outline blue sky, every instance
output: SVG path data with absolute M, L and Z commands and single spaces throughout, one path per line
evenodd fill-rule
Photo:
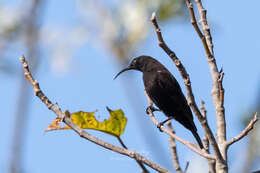
M 152 124 L 145 114 L 146 99 L 143 93 L 143 87 L 141 73 L 133 72 L 120 76 L 117 80 L 113 80 L 114 75 L 122 68 L 102 44 L 93 44 L 91 39 L 85 44 L 76 50 L 69 61 L 69 71 L 62 75 L 55 74 L 51 69 L 47 51 L 42 50 L 42 58 L 38 73 L 33 75 L 38 80 L 43 91 L 53 102 L 58 102 L 62 109 L 74 112 L 79 110 L 92 111 L 98 110 L 97 114 L 103 119 L 109 116 L 104 107 L 108 106 L 112 109 L 122 108 L 129 120 L 122 138 L 128 147 L 159 163 L 168 169 L 172 170 L 170 154 L 168 148 L 168 138 L 165 134 L 161 134 Z M 248 2 L 231 0 L 229 1 L 203 2 L 207 11 L 213 39 L 217 64 L 224 69 L 225 102 L 228 140 L 242 130 L 241 116 L 254 106 L 257 98 L 260 75 L 259 60 L 260 37 L 259 33 L 260 27 L 259 22 L 259 11 L 260 1 L 255 0 Z M 26 130 L 26 138 L 24 147 L 23 167 L 26 172 L 42 173 L 73 172 L 123 172 L 138 172 L 141 170 L 133 160 L 102 148 L 82 139 L 72 131 L 60 131 L 44 134 L 44 129 L 56 117 L 30 91 L 31 102 Z M 211 90 L 211 80 L 207 63 L 201 42 L 189 22 L 177 20 L 161 25 L 165 40 L 182 61 L 190 75 L 197 103 L 204 99 L 210 125 L 215 129 L 215 115 L 210 94 Z M 0 172 L 8 172 L 8 165 L 16 102 L 18 94 L 20 75 L 22 71 L 19 56 L 25 53 L 18 49 L 9 55 L 16 73 L 11 75 L 0 73 L 2 84 L 0 88 L 1 98 L 2 122 L 0 128 L 1 133 L 0 142 Z M 70 29 L 70 25 L 75 24 L 78 16 L 77 11 L 77 4 L 73 1 L 65 1 L 61 4 L 57 1 L 49 1 L 45 13 L 43 25 L 60 28 L 64 27 Z M 174 65 L 164 52 L 157 46 L 157 39 L 151 24 L 149 24 L 150 31 L 147 39 L 137 49 L 134 55 L 150 55 L 156 58 L 166 66 L 175 76 L 183 88 L 183 82 Z M 237 172 L 241 167 L 240 162 L 244 160 L 237 156 L 244 154 L 247 140 L 244 139 L 229 149 L 230 172 Z M 178 149 L 183 168 L 186 162 L 190 160 L 190 171 L 196 169 L 195 161 L 199 166 L 207 163 L 203 160 L 198 163 L 196 155 L 178 142 Z M 155 157 L 154 153 L 158 148 L 154 145 L 154 152 L 145 142 L 141 132 L 144 129 L 150 132 L 149 138 L 156 138 L 162 146 L 165 157 L 169 157 L 169 161 L 163 161 Z M 132 79 L 128 82 L 130 87 L 137 87 L 137 94 L 140 116 L 133 110 L 122 85 L 130 75 Z M 178 135 L 186 139 L 194 141 L 190 133 L 174 121 L 173 123 Z M 89 132 L 111 143 L 119 145 L 113 137 L 98 132 L 90 131 Z M 196 120 L 200 136 L 202 136 L 202 129 Z M 140 126 L 140 122 L 146 121 L 149 126 Z M 260 166 L 255 164 L 254 170 L 259 170 Z M 158 119 L 163 120 L 163 116 L 158 113 Z M 6 0 L 1 4 L 8 4 Z

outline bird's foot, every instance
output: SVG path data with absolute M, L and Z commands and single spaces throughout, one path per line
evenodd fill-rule
M 169 117 L 169 118 L 159 123 L 158 123 L 157 127 L 160 131 L 161 133 L 162 131 L 161 127 L 168 121 L 172 119 L 173 119 L 173 117 Z
M 163 132 L 161 128 L 163 126 L 164 122 L 160 122 L 161 123 L 158 123 L 157 127 L 161 133 L 162 132 Z
M 158 111 L 162 111 L 160 109 L 156 108 L 151 105 L 152 106 L 148 106 L 146 109 L 146 114 L 149 114 L 149 110 L 151 110 L 153 112 Z

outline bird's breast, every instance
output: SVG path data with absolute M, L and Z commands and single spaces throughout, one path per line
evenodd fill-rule
M 145 88 L 148 92 L 153 89 L 158 85 L 158 82 L 157 75 L 153 73 L 144 73 L 143 76 L 143 80 Z
M 152 100 L 153 102 L 157 103 L 159 98 L 164 95 L 160 80 L 161 80 L 158 76 L 158 74 L 154 73 L 144 73 L 143 78 L 144 86 L 147 93 Z

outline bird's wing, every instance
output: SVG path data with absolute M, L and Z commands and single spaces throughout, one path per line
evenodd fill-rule
M 192 113 L 187 103 L 187 101 L 182 91 L 180 86 L 175 78 L 167 71 L 160 71 L 155 74 L 156 76 L 154 80 L 155 84 L 150 89 L 150 94 L 149 94 L 154 103 L 168 116 L 172 116 L 178 121 L 185 126 L 185 124 L 189 124 L 187 128 L 194 128 L 193 118 Z

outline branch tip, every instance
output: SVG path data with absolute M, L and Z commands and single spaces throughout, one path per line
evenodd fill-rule
M 251 120 L 247 126 L 240 134 L 235 137 L 233 137 L 230 141 L 226 142 L 227 147 L 228 147 L 234 143 L 237 142 L 247 135 L 254 127 L 255 124 L 258 120 L 258 114 L 257 111 L 254 115 L 253 119 Z
M 188 169 L 189 165 L 189 160 L 186 164 L 184 171 L 184 173 L 186 173 Z
M 23 62 L 25 59 L 24 55 L 21 55 L 19 59 Z
M 150 21 L 156 20 L 156 14 L 157 13 L 153 12 L 150 20 L 152 20 Z

